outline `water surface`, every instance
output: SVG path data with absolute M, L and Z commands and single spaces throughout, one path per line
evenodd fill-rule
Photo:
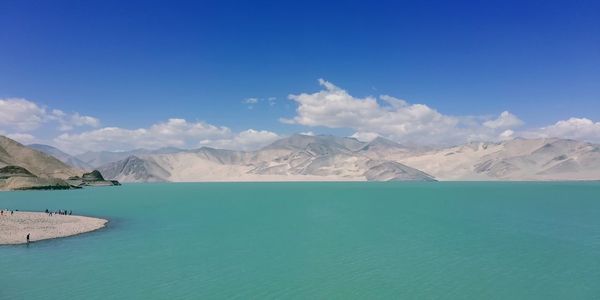
M 600 183 L 442 183 L 227 183 L 139 184 L 68 191 L 0 193 L 0 207 L 25 210 L 66 209 L 81 214 L 110 219 L 107 229 L 75 237 L 38 242 L 30 245 L 0 246 L 0 299 L 207 299 L 211 298 L 388 299 L 444 298 L 477 299 L 590 299 L 600 296 Z

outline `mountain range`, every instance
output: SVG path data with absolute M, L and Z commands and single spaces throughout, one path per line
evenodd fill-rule
M 66 164 L 70 166 L 81 170 L 88 171 L 93 169 L 94 167 L 78 158 L 68 154 L 64 152 L 57 148 L 48 145 L 38 144 L 29 144 L 28 147 L 54 157 Z
M 39 188 L 58 189 L 64 189 L 69 188 L 69 184 L 65 180 L 70 177 L 80 175 L 77 170 L 52 156 L 25 146 L 13 140 L 0 135 L 0 190 L 11 189 Z
M 53 147 L 44 145 L 33 145 L 29 146 L 47 154 L 43 160 L 25 164 L 25 168 L 35 174 L 43 174 L 40 169 L 71 174 L 75 170 L 87 170 L 98 169 L 106 179 L 124 182 L 162 182 L 235 181 L 390 181 L 479 180 L 483 181 L 496 180 L 600 180 L 600 145 L 572 140 L 548 138 L 544 139 L 516 139 L 500 142 L 474 142 L 451 147 L 437 148 L 418 148 L 405 146 L 380 137 L 368 142 L 363 142 L 353 138 L 324 135 L 317 136 L 294 134 L 255 151 L 237 151 L 204 147 L 197 149 L 162 148 L 157 150 L 138 149 L 124 152 L 88 152 L 73 156 Z M 8 164 L 0 151 L 0 166 Z M 49 159 L 52 155 L 58 159 Z
M 41 145 L 26 146 L 4 136 L 0 136 L 0 190 L 46 189 L 64 189 L 79 188 L 83 186 L 101 186 L 118 185 L 118 182 L 105 180 L 98 171 L 86 173 L 82 170 L 81 162 L 58 149 L 49 146 Z
M 98 168 L 108 178 L 125 182 L 162 181 L 180 182 L 185 181 L 327 181 L 369 180 L 376 181 L 401 180 L 434 180 L 432 176 L 398 162 L 369 157 L 360 152 L 366 144 L 355 139 L 326 136 L 293 135 L 293 136 L 279 140 L 261 149 L 254 151 L 236 151 L 210 148 L 208 147 L 171 153 L 138 155 L 131 156 L 123 160 L 107 164 Z
M 190 150 L 183 150 L 171 148 L 159 150 L 139 150 L 118 154 L 128 156 L 96 167 L 108 178 L 126 182 L 186 181 L 272 181 L 333 180 L 337 181 L 354 180 L 386 181 L 391 180 L 594 180 L 600 179 L 600 145 L 572 140 L 551 138 L 541 139 L 517 139 L 494 143 L 486 142 L 473 142 L 462 145 L 435 149 L 408 147 L 380 137 L 368 142 L 362 142 L 353 138 L 330 136 L 313 136 L 297 134 L 282 139 L 255 151 L 236 151 L 210 148 L 206 147 Z M 86 153 L 84 157 L 95 157 L 90 153 Z M 105 153 L 97 153 L 105 157 L 110 157 Z

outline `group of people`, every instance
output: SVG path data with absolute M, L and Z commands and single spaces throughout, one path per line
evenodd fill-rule
M 72 215 L 72 210 L 66 210 L 50 211 L 47 209 L 44 211 L 50 216 L 54 215 L 52 214 L 65 215 Z

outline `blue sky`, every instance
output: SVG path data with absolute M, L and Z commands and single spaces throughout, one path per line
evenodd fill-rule
M 296 111 L 303 105 L 307 112 L 317 108 L 287 98 L 302 93 L 315 94 L 328 89 L 317 81 L 322 78 L 343 90 L 358 103 L 369 96 L 388 95 L 405 100 L 410 104 L 423 104 L 442 115 L 461 119 L 459 128 L 464 127 L 464 118 L 476 116 L 482 125 L 507 111 L 522 121 L 501 129 L 532 134 L 569 118 L 591 121 L 590 134 L 582 137 L 593 141 L 600 138 L 600 83 L 600 1 L 389 1 L 371 2 L 272 1 L 0 1 L 0 99 L 26 99 L 48 113 L 57 108 L 69 116 L 75 113 L 97 119 L 98 123 L 52 128 L 68 121 L 39 121 L 45 125 L 32 128 L 14 125 L 18 120 L 0 122 L 1 133 L 73 148 L 54 139 L 61 134 L 75 135 L 108 127 L 131 129 L 147 128 L 173 118 L 228 128 L 233 135 L 249 129 L 270 131 L 280 136 L 303 131 L 348 135 L 366 131 L 406 142 L 412 135 L 405 135 L 396 127 L 374 133 L 375 124 L 354 124 L 346 119 L 338 122 L 317 121 Z M 474 129 L 462 135 L 494 138 L 499 132 L 481 132 Z M 14 115 L 14 102 L 4 102 L 5 114 Z M 358 112 L 335 111 L 335 105 L 323 108 L 333 115 Z M 243 103 L 249 98 L 264 99 L 253 105 Z M 381 114 L 360 111 L 360 118 Z M 405 119 L 392 117 L 395 125 Z M 384 111 L 385 101 L 377 99 Z

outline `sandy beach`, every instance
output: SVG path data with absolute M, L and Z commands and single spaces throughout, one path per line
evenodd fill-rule
M 30 233 L 30 241 L 33 242 L 48 239 L 71 236 L 82 233 L 93 231 L 104 227 L 108 220 L 104 219 L 72 215 L 62 215 L 54 214 L 51 216 L 43 212 L 28 212 L 16 211 L 11 215 L 10 211 L 5 210 L 2 216 L 0 216 L 0 245 L 17 244 L 21 244 L 26 243 L 26 236 Z

